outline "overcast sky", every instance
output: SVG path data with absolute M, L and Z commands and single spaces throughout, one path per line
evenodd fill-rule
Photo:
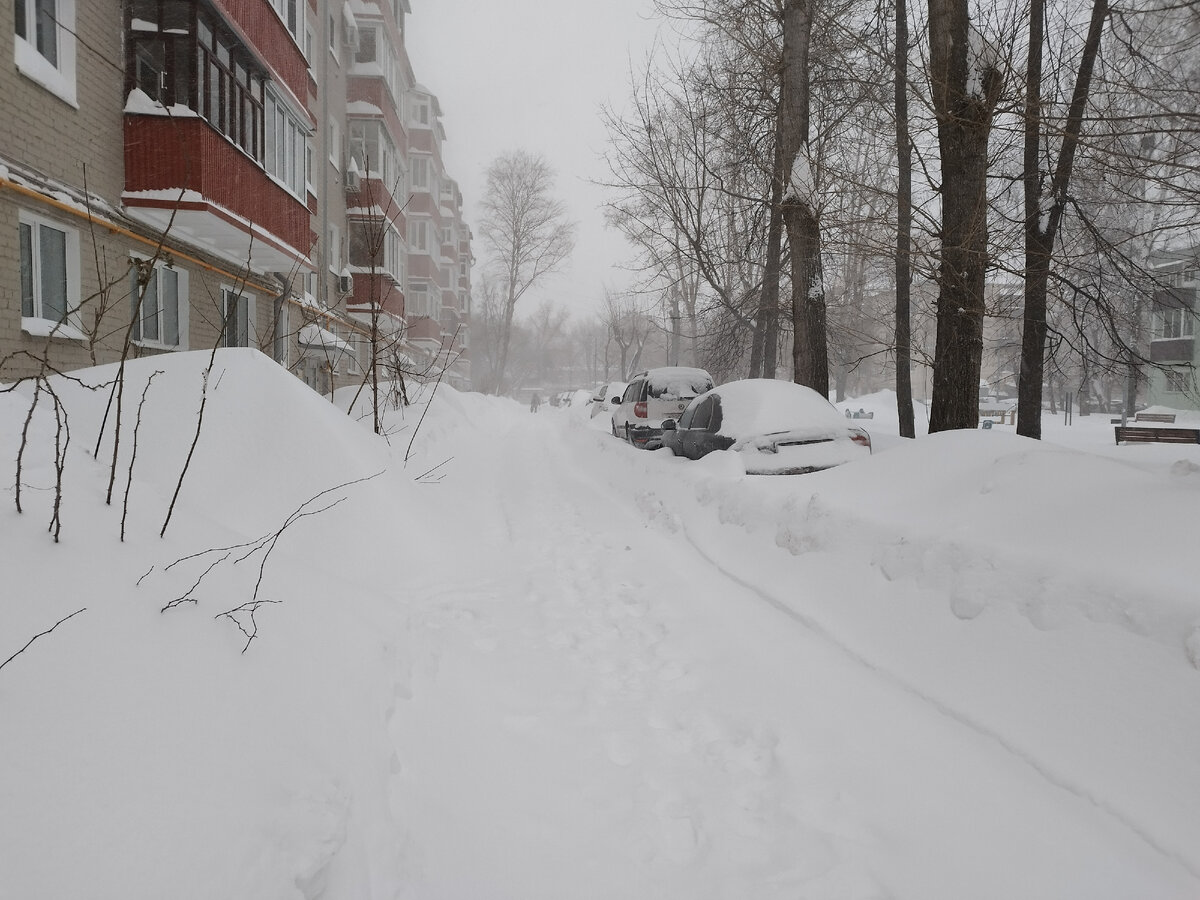
M 599 114 L 602 104 L 623 105 L 628 97 L 630 62 L 639 69 L 659 29 L 651 0 L 509 0 L 501 4 L 484 0 L 411 0 L 413 14 L 407 19 L 406 41 L 417 79 L 439 97 L 447 139 L 443 149 L 447 168 L 463 190 L 469 225 L 477 226 L 487 164 L 501 153 L 520 148 L 542 154 L 557 172 L 556 194 L 567 203 L 579 227 L 576 249 L 569 269 L 521 302 L 526 314 L 547 296 L 571 311 L 573 320 L 590 314 L 601 302 L 605 284 L 621 288 L 630 277 L 618 267 L 630 257 L 627 243 L 602 224 L 603 191 L 589 182 L 608 175 L 602 158 L 607 136 Z M 475 281 L 481 276 L 486 254 L 477 235 Z

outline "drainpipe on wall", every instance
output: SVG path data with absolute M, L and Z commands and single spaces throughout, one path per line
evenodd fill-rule
M 291 291 L 291 278 L 276 274 L 281 284 L 281 288 L 274 298 L 273 311 L 273 341 L 272 354 L 275 361 L 279 364 L 286 367 L 287 337 L 283 312 L 285 302 Z
M 318 300 L 323 307 L 328 309 L 328 272 L 331 249 L 328 245 L 329 222 L 328 199 L 328 161 L 331 149 L 327 146 L 328 108 L 329 0 L 321 0 L 318 4 L 320 20 L 318 32 L 318 48 L 314 49 L 320 56 L 318 88 L 319 95 L 318 142 L 319 152 L 315 154 L 314 167 L 318 171 L 311 173 L 316 182 L 317 196 L 320 212 L 320 233 L 318 237 Z

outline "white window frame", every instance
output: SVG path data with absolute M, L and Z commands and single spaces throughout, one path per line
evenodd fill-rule
M 1162 309 L 1160 314 L 1160 326 L 1158 330 L 1158 340 L 1174 340 L 1185 339 L 1194 337 L 1194 322 L 1195 314 L 1190 310 L 1182 308 Z
M 430 182 L 431 158 L 425 155 L 413 155 L 410 160 L 411 170 L 411 187 L 413 191 L 429 192 Z
M 221 298 L 222 328 L 228 316 L 228 304 L 230 297 L 244 299 L 246 303 L 246 328 L 245 343 L 230 343 L 230 336 L 227 331 L 222 342 L 222 347 L 258 347 L 256 324 L 256 299 L 254 294 L 239 290 L 230 284 L 221 284 Z
M 327 139 L 329 145 L 328 149 L 329 161 L 337 171 L 341 171 L 342 165 L 341 154 L 342 144 L 340 127 L 336 118 L 330 115 L 327 123 L 328 135 Z
M 297 46 L 303 53 L 306 49 L 306 10 L 307 4 L 306 0 L 269 0 L 269 4 L 279 18 Z M 287 13 L 290 6 L 295 12 L 295 18 L 294 27 L 288 23 Z M 307 53 L 305 58 L 310 58 Z
M 143 302 L 140 320 L 134 323 L 133 341 L 140 346 L 173 351 L 188 349 L 189 317 L 189 273 L 184 269 L 169 265 L 163 259 L 154 264 L 155 296 L 157 305 L 156 316 L 159 320 L 159 339 L 146 338 L 142 331 L 142 324 L 146 318 L 146 310 Z M 163 312 L 163 274 L 166 270 L 176 274 L 176 291 L 178 342 L 174 345 L 161 340 Z M 133 278 L 133 289 L 141 291 L 136 279 L 136 267 L 131 274 Z M 143 263 L 151 258 L 135 254 L 131 258 Z M 131 312 L 138 302 L 138 294 L 131 295 Z
M 411 108 L 411 123 L 423 128 L 427 128 L 431 127 L 432 104 L 427 96 L 421 95 L 417 95 L 412 98 Z
M 415 318 L 424 317 L 430 317 L 430 293 L 429 284 L 425 282 L 411 284 L 405 298 L 405 306 L 406 316 Z
M 425 254 L 430 252 L 429 248 L 431 224 L 428 220 L 420 218 L 409 219 L 409 229 L 408 242 L 410 251 Z
M 306 192 L 310 179 L 308 171 L 311 150 L 309 130 L 280 97 L 270 90 L 266 90 L 264 98 L 264 168 L 273 180 L 302 202 L 306 202 Z
M 14 63 L 21 74 L 40 85 L 71 106 L 78 109 L 76 81 L 76 50 L 75 27 L 77 0 L 46 0 L 54 4 L 55 36 L 57 61 L 53 62 L 37 49 L 36 30 L 37 0 L 15 0 L 15 5 L 23 11 L 27 34 L 23 36 L 14 32 Z
M 22 329 L 31 333 L 48 334 L 46 322 L 56 336 L 82 339 L 80 308 L 81 303 L 80 240 L 78 231 L 58 221 L 44 217 L 21 208 L 18 217 L 19 225 L 24 225 L 30 229 L 30 270 L 32 278 L 32 316 L 26 316 L 22 296 Z M 64 234 L 65 318 L 61 321 L 48 318 L 43 310 L 41 267 L 42 263 L 41 244 L 43 227 Z

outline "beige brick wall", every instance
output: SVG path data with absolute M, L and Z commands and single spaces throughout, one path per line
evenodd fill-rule
M 76 0 L 76 32 L 85 39 L 76 43 L 76 85 L 78 110 L 18 71 L 14 60 L 13 25 L 14 19 L 13 0 L 0 0 L 0 32 L 6 37 L 0 41 L 0 95 L 3 99 L 4 126 L 0 130 L 0 155 L 20 161 L 49 176 L 74 185 L 83 185 L 85 168 L 90 191 L 116 203 L 123 187 L 123 57 L 121 33 L 123 21 L 120 0 Z
M 0 382 L 31 375 L 40 368 L 38 360 L 45 358 L 62 371 L 118 360 L 132 313 L 130 259 L 135 254 L 145 259 L 154 252 L 151 244 L 101 225 L 90 229 L 86 219 L 8 188 L 0 187 L 0 358 L 5 360 L 0 370 Z M 70 297 L 71 304 L 79 306 L 79 324 L 89 340 L 36 337 L 21 331 L 19 244 L 18 219 L 22 209 L 75 231 L 79 237 L 80 297 Z M 209 261 L 172 254 L 174 265 L 187 273 L 188 293 L 187 349 L 210 350 L 221 332 L 221 288 L 239 288 L 255 299 L 254 339 L 261 350 L 271 355 L 273 300 L 269 285 L 244 286 L 235 275 Z M 147 348 L 134 348 L 133 356 L 160 352 Z

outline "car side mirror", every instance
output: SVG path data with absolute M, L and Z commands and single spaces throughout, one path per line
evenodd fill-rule
M 622 397 L 614 397 L 611 402 L 615 405 L 619 405 L 622 401 Z
M 676 422 L 672 419 L 667 419 L 662 422 L 661 427 L 663 431 L 672 430 L 676 430 L 677 428 Z

